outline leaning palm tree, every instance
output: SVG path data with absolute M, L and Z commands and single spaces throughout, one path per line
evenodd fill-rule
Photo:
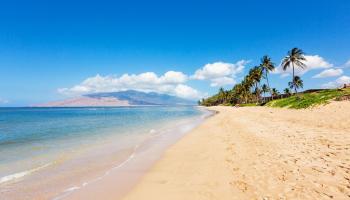
M 293 81 L 288 83 L 290 88 L 293 89 L 294 87 L 295 93 L 297 93 L 297 89 L 302 88 L 303 88 L 303 81 L 299 76 L 295 76 L 293 80 Z
M 293 50 L 288 51 L 287 55 L 282 61 L 282 66 L 284 71 L 286 71 L 288 67 L 292 66 L 293 76 L 292 80 L 293 88 L 295 89 L 295 93 L 297 93 L 297 88 L 295 85 L 296 83 L 294 82 L 295 78 L 295 66 L 304 69 L 306 68 L 306 64 L 305 66 L 304 61 L 306 61 L 306 58 L 304 57 L 304 53 L 301 49 L 295 48 L 291 49 Z
M 271 58 L 266 55 L 261 59 L 261 62 L 260 66 L 262 70 L 263 75 L 264 73 L 264 78 L 266 79 L 268 88 L 270 88 L 268 77 L 268 74 L 269 72 L 274 70 L 275 68 L 274 64 L 271 60 Z M 270 93 L 271 95 L 271 90 Z
M 245 76 L 242 82 L 243 87 L 247 88 L 245 89 L 249 89 L 254 85 L 254 81 L 251 75 L 252 74 L 247 74 L 249 75 Z

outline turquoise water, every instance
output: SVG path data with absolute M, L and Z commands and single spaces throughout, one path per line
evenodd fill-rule
M 87 108 L 0 108 L 0 185 L 22 180 L 32 173 L 37 172 L 55 163 L 64 162 L 69 162 L 74 163 L 75 160 L 87 160 L 87 154 L 103 158 L 103 151 L 98 151 L 103 145 L 107 145 L 111 152 L 117 154 L 119 151 L 126 150 L 142 142 L 150 135 L 160 130 L 165 125 L 180 120 L 189 120 L 195 117 L 199 117 L 203 112 L 194 107 L 161 107 L 153 106 L 151 107 L 117 107 L 109 108 L 105 107 Z

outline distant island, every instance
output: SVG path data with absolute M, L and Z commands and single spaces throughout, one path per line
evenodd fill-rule
M 126 90 L 128 91 L 110 92 L 98 93 L 88 94 L 78 97 L 68 99 L 60 101 L 56 101 L 40 104 L 33 105 L 33 107 L 82 107 L 105 106 L 129 106 L 152 105 L 196 105 L 196 102 L 189 100 L 170 95 L 153 92 L 144 92 L 132 90 Z

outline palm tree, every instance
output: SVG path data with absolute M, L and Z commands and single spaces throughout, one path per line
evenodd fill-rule
M 252 75 L 251 77 L 248 73 L 247 77 L 246 75 L 242 83 L 242 84 L 246 89 L 250 89 L 254 84 L 254 79 L 253 81 Z
M 289 86 L 292 90 L 294 87 L 295 93 L 297 93 L 297 89 L 302 88 L 303 88 L 303 81 L 299 76 L 295 76 L 293 80 L 293 81 L 288 83 Z
M 241 103 L 241 99 L 244 98 L 242 94 L 243 92 L 243 87 L 242 83 L 238 83 L 240 84 L 236 84 L 233 88 L 233 90 L 234 96 L 235 96 L 239 99 L 238 102 L 239 103 Z
M 269 72 L 274 70 L 275 68 L 274 63 L 272 63 L 271 58 L 266 55 L 261 59 L 261 62 L 260 66 L 262 70 L 263 75 L 264 73 L 264 78 L 266 79 L 268 88 L 270 91 L 270 87 L 268 78 L 268 74 Z M 270 93 L 271 95 L 271 90 Z
M 256 98 L 256 103 L 259 103 L 260 102 L 262 90 L 258 87 L 255 87 L 255 88 L 252 94 L 254 94 Z
M 276 96 L 279 95 L 279 92 L 276 88 L 272 88 L 271 93 L 272 91 L 272 96 Z
M 260 97 L 260 91 L 259 86 L 263 73 L 262 75 L 262 71 L 260 67 L 257 66 L 253 68 L 249 71 L 248 77 L 251 79 L 252 83 L 252 85 L 256 86 L 255 87 L 254 89 L 256 97 L 257 102 L 259 101 Z
M 225 97 L 225 91 L 222 87 L 219 89 L 218 96 L 218 100 L 221 104 L 224 103 Z
M 270 88 L 265 84 L 263 84 L 262 87 L 262 89 L 261 89 L 263 93 L 265 98 L 264 98 L 266 101 L 266 95 L 264 95 L 268 92 L 270 92 L 271 95 L 271 93 Z
M 234 88 L 228 91 L 227 92 L 227 102 L 231 104 L 231 105 L 237 102 L 237 96 L 234 90 Z
M 251 76 L 247 75 L 242 82 L 241 95 L 245 100 L 245 103 L 248 103 L 248 100 L 251 95 L 250 89 L 254 84 L 254 82 Z
M 270 91 L 270 88 L 265 84 L 263 84 L 262 87 L 262 91 L 264 94 L 265 97 L 265 93 L 266 93 Z
M 288 96 L 290 96 L 291 92 L 289 88 L 285 88 L 284 91 L 284 93 Z
M 223 103 L 227 103 L 229 98 L 229 92 L 225 90 L 224 91 L 223 96 L 224 94 L 223 98 L 224 97 L 223 99 Z
M 296 84 L 294 80 L 295 80 L 295 66 L 305 69 L 307 67 L 304 63 L 305 60 L 306 62 L 306 58 L 304 57 L 304 53 L 301 49 L 295 48 L 291 49 L 293 50 L 288 51 L 287 56 L 283 59 L 282 64 L 283 70 L 286 71 L 289 66 L 292 65 L 293 75 L 292 84 L 294 85 Z M 295 90 L 295 93 L 297 93 L 297 87 L 295 86 L 293 86 Z

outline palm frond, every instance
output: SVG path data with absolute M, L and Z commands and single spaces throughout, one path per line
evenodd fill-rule
M 287 56 L 283 59 L 282 63 L 282 67 L 285 72 L 289 66 L 290 66 L 291 62 L 290 58 L 291 57 Z

